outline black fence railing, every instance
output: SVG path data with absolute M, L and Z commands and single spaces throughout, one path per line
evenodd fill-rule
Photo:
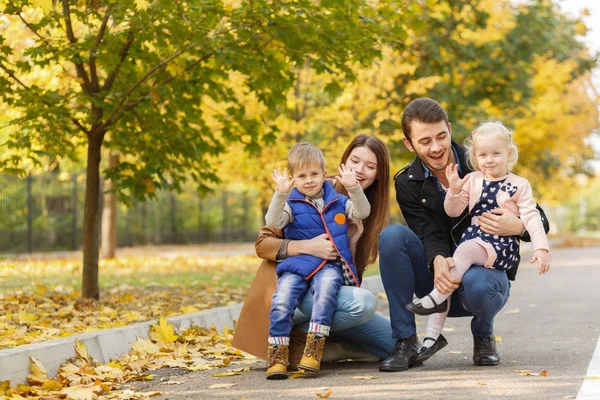
M 130 207 L 119 204 L 117 212 L 117 246 L 125 246 L 149 244 L 182 244 L 216 242 L 254 241 L 262 222 L 262 217 L 256 203 L 257 192 L 241 189 L 237 190 L 219 190 L 202 197 L 195 192 L 171 193 L 158 193 L 157 200 L 135 203 Z M 72 250 L 80 248 L 83 217 L 85 182 L 85 174 L 45 173 L 21 178 L 0 173 L 0 253 L 22 253 L 26 252 Z

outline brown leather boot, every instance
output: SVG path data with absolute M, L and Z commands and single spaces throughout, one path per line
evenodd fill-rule
M 317 338 L 312 332 L 307 335 L 306 344 L 304 350 L 304 354 L 299 364 L 299 368 L 310 371 L 316 372 L 320 370 L 320 365 L 323 354 L 324 347 L 326 338 L 324 337 Z
M 267 379 L 271 380 L 278 379 L 285 379 L 288 377 L 287 373 L 288 359 L 288 355 L 289 349 L 287 345 L 280 345 L 276 346 L 270 345 L 268 349 L 267 372 Z

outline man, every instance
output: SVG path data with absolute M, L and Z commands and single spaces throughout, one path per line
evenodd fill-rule
M 465 159 L 465 147 L 451 140 L 452 128 L 447 115 L 438 102 L 428 98 L 419 98 L 409 102 L 402 115 L 403 141 L 407 148 L 416 155 L 415 160 L 394 176 L 398 203 L 408 226 L 396 225 L 388 226 L 379 237 L 379 259 L 381 276 L 388 299 L 393 337 L 397 342 L 392 355 L 378 366 L 381 371 L 402 371 L 417 363 L 425 360 L 447 344 L 442 334 L 431 347 L 419 349 L 414 315 L 404 307 L 413 300 L 413 294 L 420 298 L 431 292 L 434 284 L 440 293 L 446 294 L 453 291 L 449 317 L 472 316 L 471 328 L 474 339 L 474 351 L 473 358 L 475 365 L 486 366 L 498 365 L 500 361 L 496 348 L 493 330 L 494 317 L 503 307 L 508 299 L 510 291 L 509 279 L 514 280 L 517 269 L 506 271 L 474 266 L 467 271 L 461 281 L 449 273 L 454 264 L 452 255 L 464 231 L 472 223 L 467 210 L 458 218 L 451 218 L 446 215 L 443 205 L 448 185 L 444 170 L 448 164 L 458 163 L 460 177 L 472 172 Z M 479 219 L 482 230 L 490 234 L 507 236 L 514 235 L 528 240 L 524 226 L 520 219 L 508 211 L 497 209 Z M 546 233 L 549 228 L 544 212 L 540 210 Z

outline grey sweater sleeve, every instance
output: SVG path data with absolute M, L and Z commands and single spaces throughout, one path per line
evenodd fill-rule
M 283 194 L 277 191 L 276 191 L 273 196 L 265 217 L 266 225 L 272 228 L 278 229 L 282 229 L 288 224 L 293 222 L 293 216 L 292 211 L 287 202 L 288 194 Z
M 371 208 L 367 198 L 360 185 L 358 183 L 354 188 L 348 189 L 349 199 L 346 204 L 346 214 L 348 218 L 356 221 L 365 219 L 369 216 Z

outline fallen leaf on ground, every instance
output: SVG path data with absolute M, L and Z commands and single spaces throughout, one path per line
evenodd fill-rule
M 242 373 L 238 372 L 224 372 L 222 373 L 215 373 L 211 374 L 211 376 L 216 377 L 224 377 L 240 375 Z
M 509 310 L 504 312 L 504 314 L 508 315 L 512 314 L 516 314 L 520 313 L 520 311 L 518 308 L 516 309 Z
M 166 382 L 162 382 L 162 384 L 167 385 L 177 385 L 182 384 L 185 382 L 183 381 L 164 381 Z
M 303 370 L 298 370 L 290 373 L 290 375 L 289 375 L 291 379 L 295 379 L 301 377 L 305 375 L 305 371 Z
M 480 386 L 486 386 L 486 383 L 482 382 L 478 382 L 476 383 Z
M 542 370 L 539 375 L 542 376 L 547 377 L 548 375 L 548 374 L 547 370 Z
M 327 388 L 323 388 L 325 389 L 318 389 L 321 390 L 328 390 L 325 394 L 318 393 L 315 395 L 319 398 L 329 398 L 331 396 L 332 392 L 332 390 Z
M 153 325 L 149 334 L 150 338 L 156 342 L 160 345 L 175 342 L 179 337 L 174 333 L 174 329 L 173 325 L 169 324 L 165 317 L 160 317 L 158 325 Z
M 353 376 L 349 378 L 355 380 L 366 380 L 379 379 L 375 376 Z
M 230 388 L 237 385 L 236 383 L 223 383 L 221 384 L 212 384 L 207 386 L 207 388 L 212 389 L 217 389 Z
M 448 354 L 457 355 L 462 354 L 462 352 L 460 351 L 449 351 Z
M 496 335 L 495 338 L 496 342 L 501 342 L 503 341 L 502 337 Z

